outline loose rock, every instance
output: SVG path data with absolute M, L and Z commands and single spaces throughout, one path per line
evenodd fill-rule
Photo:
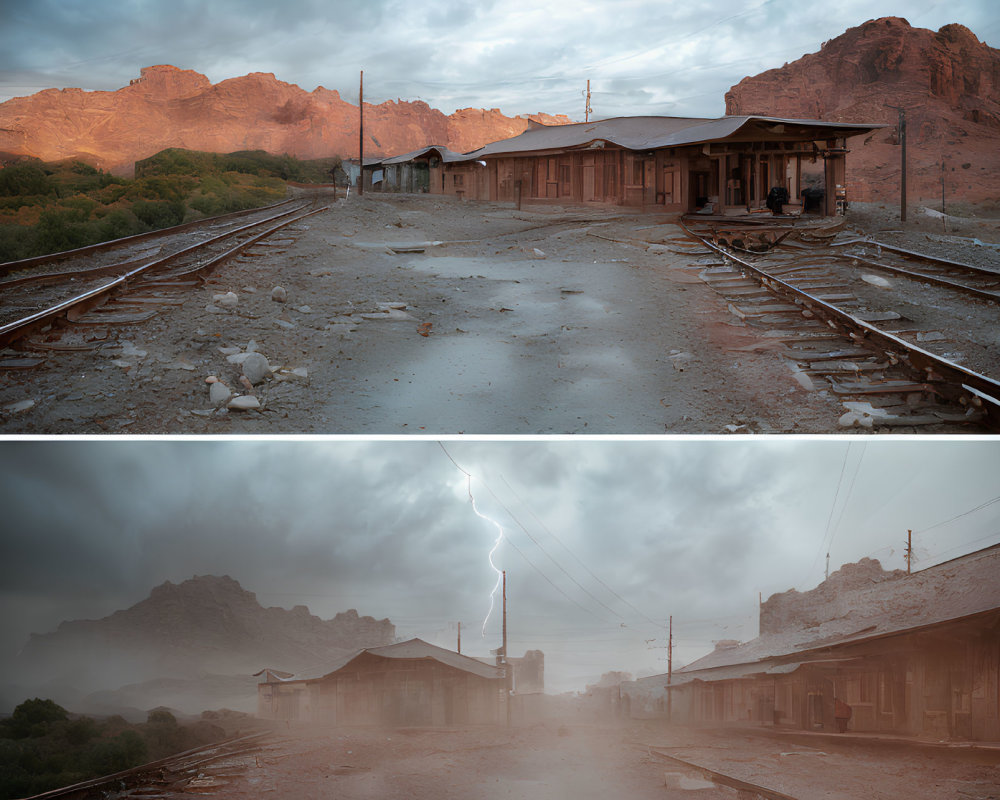
M 235 397 L 227 403 L 227 408 L 231 410 L 252 410 L 260 408 L 260 404 L 257 398 L 252 395 L 240 395 Z
M 244 376 L 254 385 L 258 384 L 271 375 L 271 369 L 268 360 L 260 353 L 253 352 L 246 354 L 246 358 L 242 362 L 242 371 Z
M 232 397 L 232 392 L 226 384 L 218 380 L 210 385 L 210 401 L 216 406 L 227 403 Z
M 283 303 L 287 302 L 287 292 L 285 288 L 279 285 L 273 288 L 271 294 L 271 300 L 275 302 Z

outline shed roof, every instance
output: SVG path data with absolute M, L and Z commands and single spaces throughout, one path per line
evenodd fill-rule
M 715 651 L 677 671 L 675 677 L 700 672 L 699 678 L 711 680 L 709 671 L 791 656 L 944 623 L 1000 609 L 1000 544 L 999 544 L 896 579 L 880 582 L 865 588 L 844 590 L 841 597 L 849 612 L 808 629 L 798 628 L 764 635 L 736 647 Z
M 619 117 L 591 122 L 530 128 L 517 136 L 489 144 L 464 156 L 464 161 L 492 156 L 548 150 L 581 149 L 604 141 L 631 150 L 642 151 L 675 146 L 700 144 L 725 140 L 736 141 L 760 138 L 763 133 L 766 138 L 781 139 L 822 138 L 834 135 L 852 136 L 867 133 L 886 126 L 872 123 L 843 123 L 806 119 L 790 119 L 752 115 L 720 117 L 716 119 L 648 116 Z
M 458 161 L 465 160 L 464 155 L 443 146 L 437 145 L 430 145 L 423 148 L 405 154 L 384 159 L 381 163 L 384 165 L 391 165 L 404 163 L 436 153 L 443 163 L 448 163 Z
M 285 677 L 288 673 L 277 674 L 273 669 L 268 672 L 280 678 L 280 682 L 303 682 L 320 680 L 331 676 L 350 665 L 354 661 L 366 654 L 380 658 L 406 660 L 433 660 L 451 667 L 489 679 L 500 679 L 505 674 L 502 668 L 480 662 L 476 659 L 427 643 L 417 637 L 407 641 L 379 647 L 361 649 L 331 664 L 318 673 Z

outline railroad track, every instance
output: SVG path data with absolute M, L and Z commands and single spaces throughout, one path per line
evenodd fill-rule
M 763 330 L 777 351 L 792 363 L 797 379 L 806 389 L 826 389 L 842 401 L 847 411 L 840 419 L 842 426 L 884 427 L 953 426 L 1000 429 L 1000 382 L 985 373 L 996 369 L 998 355 L 991 337 L 996 325 L 969 326 L 963 314 L 976 304 L 992 321 L 997 297 L 982 295 L 1000 274 L 962 264 L 884 246 L 879 260 L 843 248 L 824 235 L 805 242 L 780 235 L 757 253 L 732 243 L 744 241 L 732 234 L 720 244 L 709 223 L 688 222 L 683 228 L 700 249 L 685 252 L 720 257 L 702 271 L 701 278 L 728 301 L 730 310 L 748 325 Z M 889 281 L 863 271 L 869 266 L 919 282 L 917 286 L 888 295 Z M 908 258 L 908 265 L 890 264 L 885 252 Z M 884 308 L 894 302 L 901 311 Z M 935 271 L 941 280 L 926 279 Z
M 976 266 L 952 260 L 939 258 L 882 243 L 870 238 L 862 242 L 848 241 L 842 245 L 847 252 L 844 257 L 860 264 L 864 264 L 877 270 L 923 283 L 929 283 L 995 303 L 1000 302 L 1000 271 Z M 836 247 L 838 243 L 831 243 L 831 247 Z
M 227 778 L 241 775 L 255 760 L 255 755 L 263 750 L 270 732 L 259 732 L 225 740 L 186 751 L 123 771 L 35 795 L 25 800 L 115 800 L 128 797 L 162 797 L 171 792 L 208 792 L 225 784 Z
M 678 767 L 685 773 L 693 775 L 702 780 L 718 786 L 723 786 L 736 790 L 739 800 L 796 800 L 796 798 L 781 792 L 710 768 L 678 757 L 664 752 L 664 748 L 660 748 L 650 745 L 636 745 L 649 755 L 667 764 Z M 701 788 L 695 786 L 685 787 L 680 788 Z
M 182 234 L 188 243 L 178 246 L 176 228 L 157 233 L 173 236 L 170 247 L 144 246 L 138 253 L 129 251 L 124 260 L 104 259 L 96 264 L 80 261 L 80 252 L 72 253 L 73 268 L 50 269 L 53 264 L 66 261 L 65 254 L 53 254 L 51 260 L 21 268 L 0 283 L 0 347 L 6 346 L 62 319 L 81 324 L 132 324 L 142 322 L 156 314 L 158 307 L 181 304 L 188 290 L 200 284 L 204 275 L 223 262 L 288 226 L 327 209 L 308 202 L 272 206 L 267 213 L 249 222 L 237 221 L 233 218 L 206 220 L 195 236 L 186 225 Z M 123 241 L 108 243 L 110 251 L 121 250 Z M 43 342 L 31 342 L 32 347 L 49 350 Z M 17 368 L 12 362 L 4 368 Z M 134 241 L 125 247 L 137 246 Z

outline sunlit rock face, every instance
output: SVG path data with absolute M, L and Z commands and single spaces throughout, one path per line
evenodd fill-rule
M 338 92 L 319 87 L 310 93 L 269 73 L 256 73 L 212 84 L 204 75 L 165 64 L 142 69 L 140 77 L 115 92 L 51 89 L 0 104 L 0 152 L 33 156 L 49 161 L 74 157 L 113 172 L 129 173 L 135 162 L 170 147 L 217 152 L 261 149 L 274 154 L 286 153 L 305 159 L 335 156 L 358 157 L 358 107 L 342 100 Z M 506 117 L 497 110 L 462 109 L 448 116 L 422 102 L 389 101 L 378 105 L 365 104 L 365 155 L 397 155 L 434 143 L 462 152 L 523 132 L 532 120 L 546 124 L 569 123 L 568 117 L 539 114 L 528 117 Z
M 995 175 L 1000 164 L 1000 51 L 983 44 L 969 29 L 953 23 L 935 31 L 911 27 L 905 19 L 890 17 L 864 23 L 825 43 L 820 50 L 791 63 L 743 80 L 726 94 L 727 115 L 760 114 L 790 118 L 815 118 L 832 121 L 885 123 L 891 126 L 864 139 L 851 139 L 848 160 L 848 191 L 851 198 L 864 201 L 897 201 L 899 195 L 900 153 L 896 133 L 899 106 L 906 108 L 908 199 L 941 202 L 942 158 L 947 201 L 980 201 L 996 197 Z

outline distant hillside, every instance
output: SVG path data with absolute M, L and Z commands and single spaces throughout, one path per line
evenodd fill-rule
M 267 665 L 292 670 L 320 666 L 356 649 L 389 644 L 395 640 L 395 628 L 391 621 L 359 616 L 353 608 L 325 621 L 310 613 L 304 605 L 287 609 L 261 606 L 254 595 L 228 576 L 198 576 L 176 585 L 168 581 L 152 590 L 149 598 L 100 620 L 63 621 L 55 632 L 31 636 L 19 656 L 12 682 L 28 687 L 51 689 L 45 695 L 69 702 L 88 694 L 161 679 L 193 679 L 209 675 L 246 676 Z
M 221 153 L 258 149 L 277 155 L 285 153 L 305 159 L 358 156 L 358 107 L 342 100 L 338 92 L 320 87 L 309 93 L 268 73 L 255 73 L 213 84 L 200 73 L 167 65 L 142 68 L 140 78 L 114 92 L 88 92 L 78 89 L 51 89 L 0 103 L 0 150 L 50 161 L 73 158 L 119 174 L 129 174 L 135 162 L 170 147 Z M 462 152 L 523 132 L 530 125 L 528 117 L 506 117 L 497 110 L 461 109 L 448 116 L 422 102 L 389 101 L 378 105 L 365 104 L 365 155 L 396 155 L 434 143 Z M 540 114 L 529 118 L 550 125 L 570 122 L 569 118 Z
M 906 108 L 908 164 L 908 200 L 940 203 L 943 159 L 946 202 L 996 200 L 998 196 L 995 177 L 1000 167 L 1000 51 L 983 44 L 969 29 L 957 24 L 943 26 L 938 32 L 911 27 L 904 19 L 890 17 L 866 22 L 825 43 L 820 50 L 784 66 L 744 79 L 726 94 L 726 113 L 816 118 L 833 121 L 882 122 L 891 127 L 849 143 L 848 194 L 856 200 L 898 200 L 900 150 L 896 143 L 897 106 Z

